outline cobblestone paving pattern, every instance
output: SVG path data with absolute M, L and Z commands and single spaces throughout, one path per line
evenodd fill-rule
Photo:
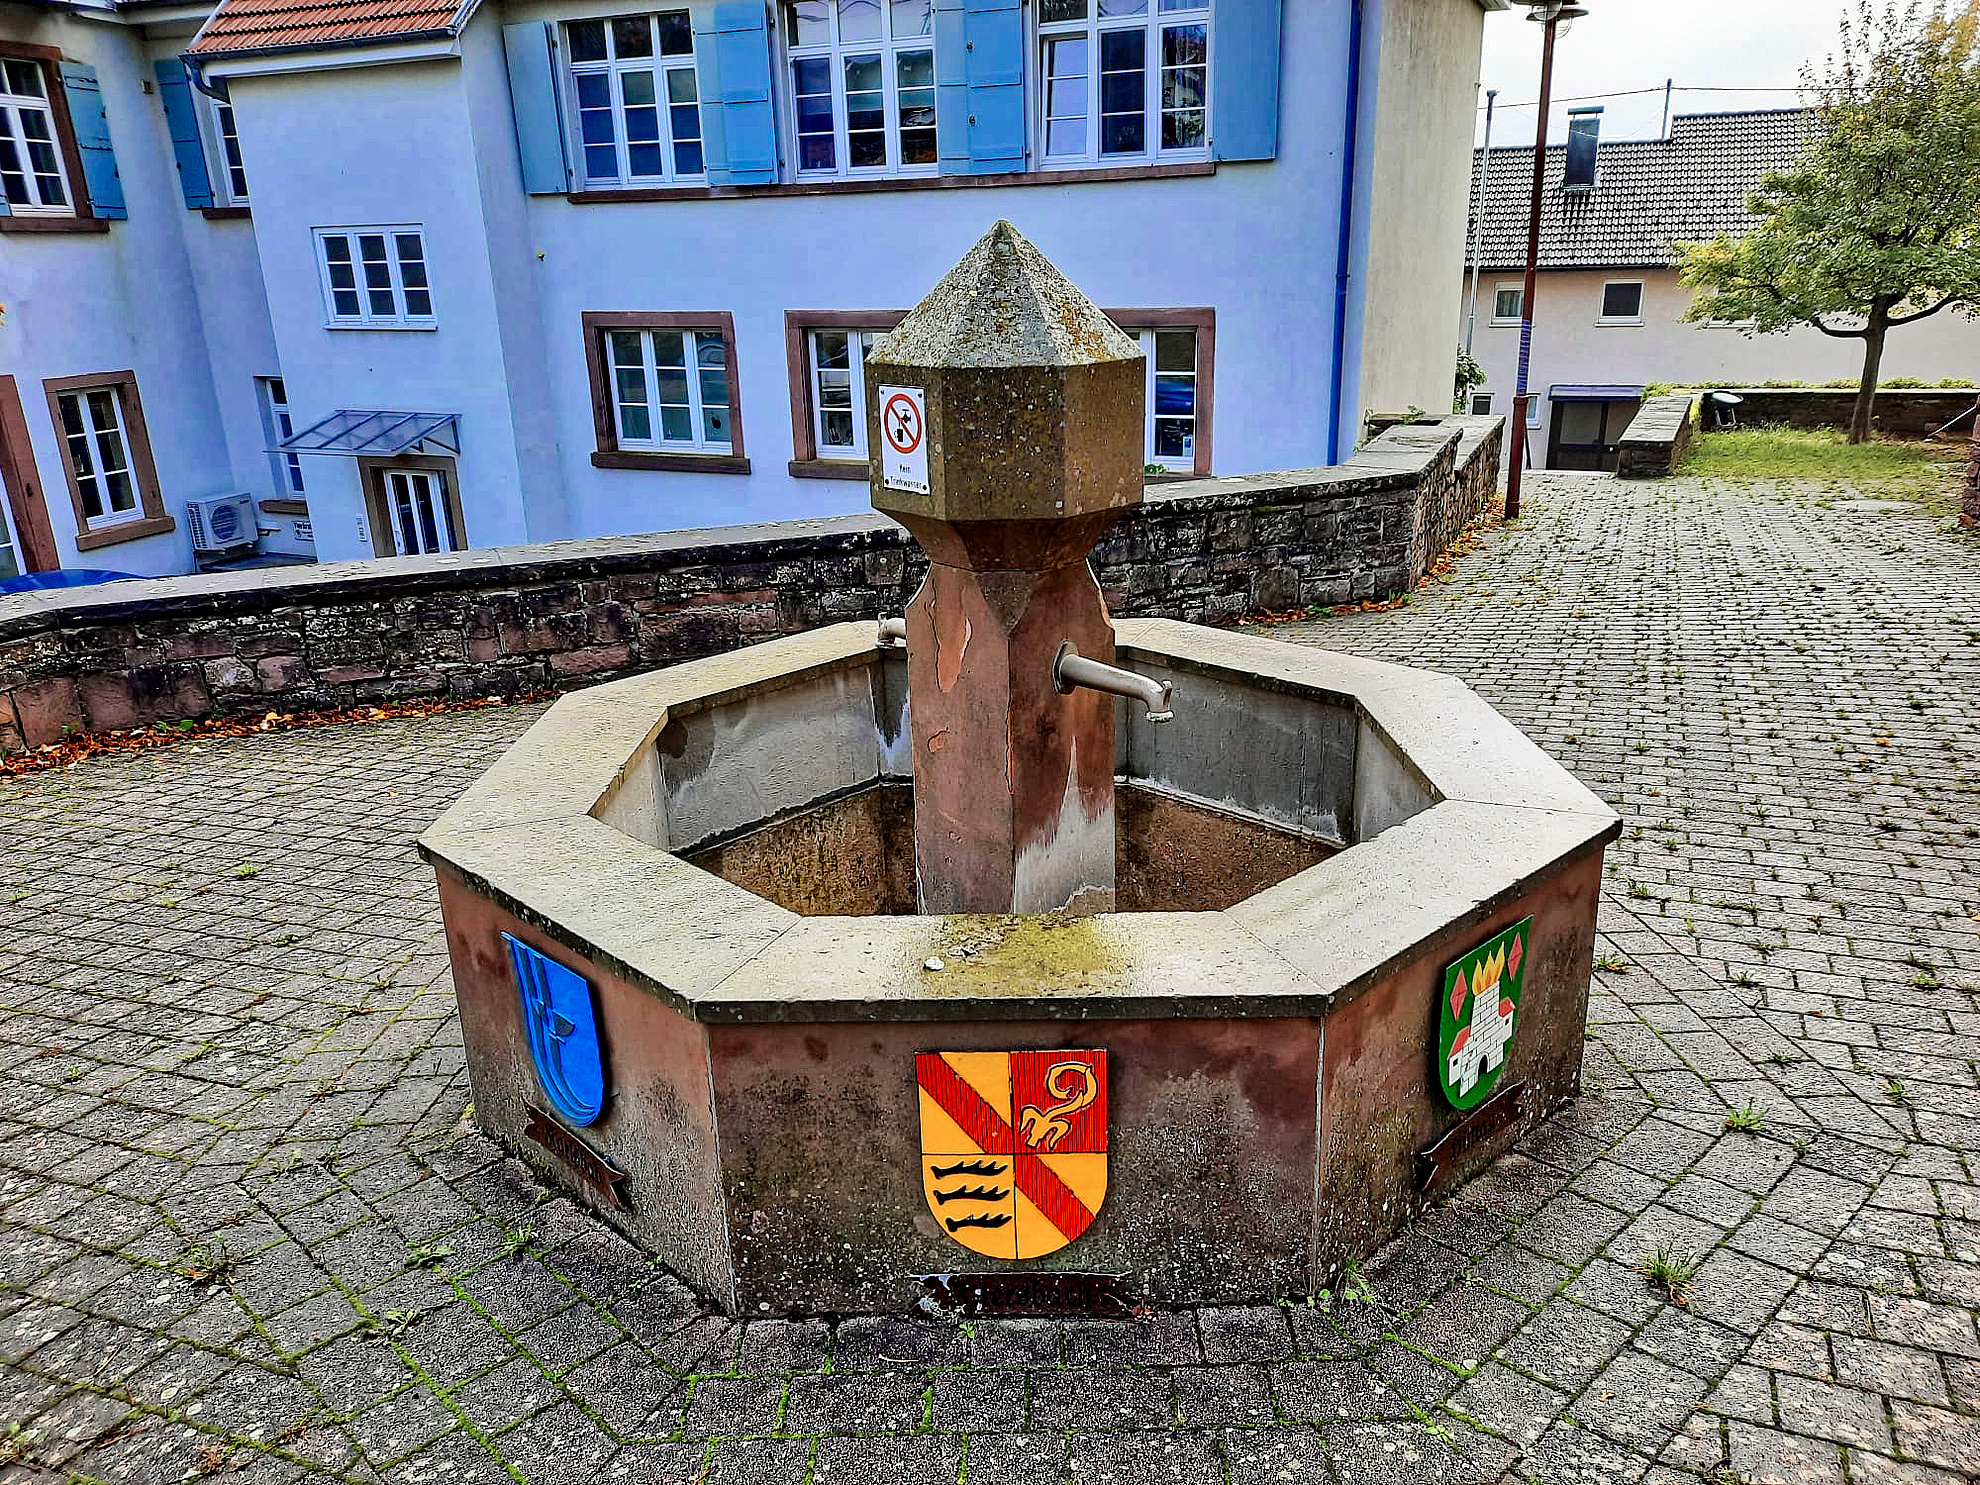
M 1460 673 L 1624 810 L 1629 833 L 1613 852 L 1582 1100 L 1375 1259 L 1330 1302 L 1157 1315 L 1141 1323 L 728 1322 L 460 1124 L 467 1093 L 430 876 L 409 841 L 534 715 L 526 708 L 191 745 L 0 784 L 0 1476 L 14 1481 L 419 1482 L 1190 1482 L 1787 1482 L 1946 1485 L 1980 1475 L 1980 1120 L 1978 1116 L 1980 554 L 1918 515 L 1851 509 L 1816 490 L 1539 479 L 1528 517 L 1405 610 L 1280 631 L 1284 636 Z M 1681 1306 L 1637 1270 L 1657 1249 L 1700 1262 Z

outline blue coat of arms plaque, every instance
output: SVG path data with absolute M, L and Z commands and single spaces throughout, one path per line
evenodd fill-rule
M 585 977 L 504 933 L 517 978 L 531 1054 L 542 1090 L 557 1112 L 576 1126 L 589 1126 L 603 1113 L 605 1076 L 591 987 Z

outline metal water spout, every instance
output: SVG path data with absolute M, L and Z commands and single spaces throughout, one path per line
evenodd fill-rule
M 1135 697 L 1157 718 L 1170 711 L 1166 687 L 1112 667 L 1115 633 L 1087 557 L 1109 526 L 1143 498 L 1145 366 L 1139 347 L 1007 222 L 998 222 L 870 354 L 865 376 L 872 504 L 910 529 L 931 563 L 899 626 L 882 621 L 880 642 L 906 638 L 918 905 L 924 914 L 1107 911 L 1115 907 L 1115 694 Z
M 1069 640 L 1061 646 L 1055 664 L 1055 681 L 1061 693 L 1083 688 L 1140 701 L 1145 707 L 1145 720 L 1151 723 L 1166 723 L 1174 718 L 1172 706 L 1173 682 L 1158 681 L 1121 668 L 1084 658 Z

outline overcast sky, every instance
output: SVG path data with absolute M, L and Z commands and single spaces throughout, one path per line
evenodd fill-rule
M 1654 95 L 1596 99 L 1605 106 L 1604 138 L 1653 138 L 1661 131 L 1666 78 L 1675 80 L 1674 113 L 1793 106 L 1795 95 L 1789 92 L 1685 92 L 1686 87 L 1726 89 L 1794 88 L 1802 63 L 1835 50 L 1839 18 L 1854 0 L 1582 0 L 1591 14 L 1575 22 L 1558 43 L 1555 78 L 1555 98 L 1655 89 Z M 1537 99 L 1542 29 L 1526 20 L 1525 6 L 1516 4 L 1512 12 L 1487 15 L 1482 85 L 1500 90 L 1494 145 L 1532 141 L 1536 122 L 1534 107 L 1506 108 L 1508 104 L 1531 104 Z M 1565 137 L 1565 104 L 1556 104 L 1551 133 L 1556 142 Z

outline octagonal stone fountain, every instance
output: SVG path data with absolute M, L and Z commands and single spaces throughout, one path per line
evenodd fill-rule
M 908 525 L 934 564 L 903 620 L 835 626 L 562 698 L 420 841 L 438 879 L 478 1124 L 733 1313 L 848 1313 L 938 1303 L 994 1311 L 1239 1301 L 1309 1294 L 1577 1092 L 1603 848 L 1620 829 L 1616 815 L 1459 681 L 1433 673 L 1169 621 L 1110 621 L 1085 558 L 1142 486 L 1140 352 L 1017 233 L 1001 222 L 873 352 L 867 375 L 875 505 Z

